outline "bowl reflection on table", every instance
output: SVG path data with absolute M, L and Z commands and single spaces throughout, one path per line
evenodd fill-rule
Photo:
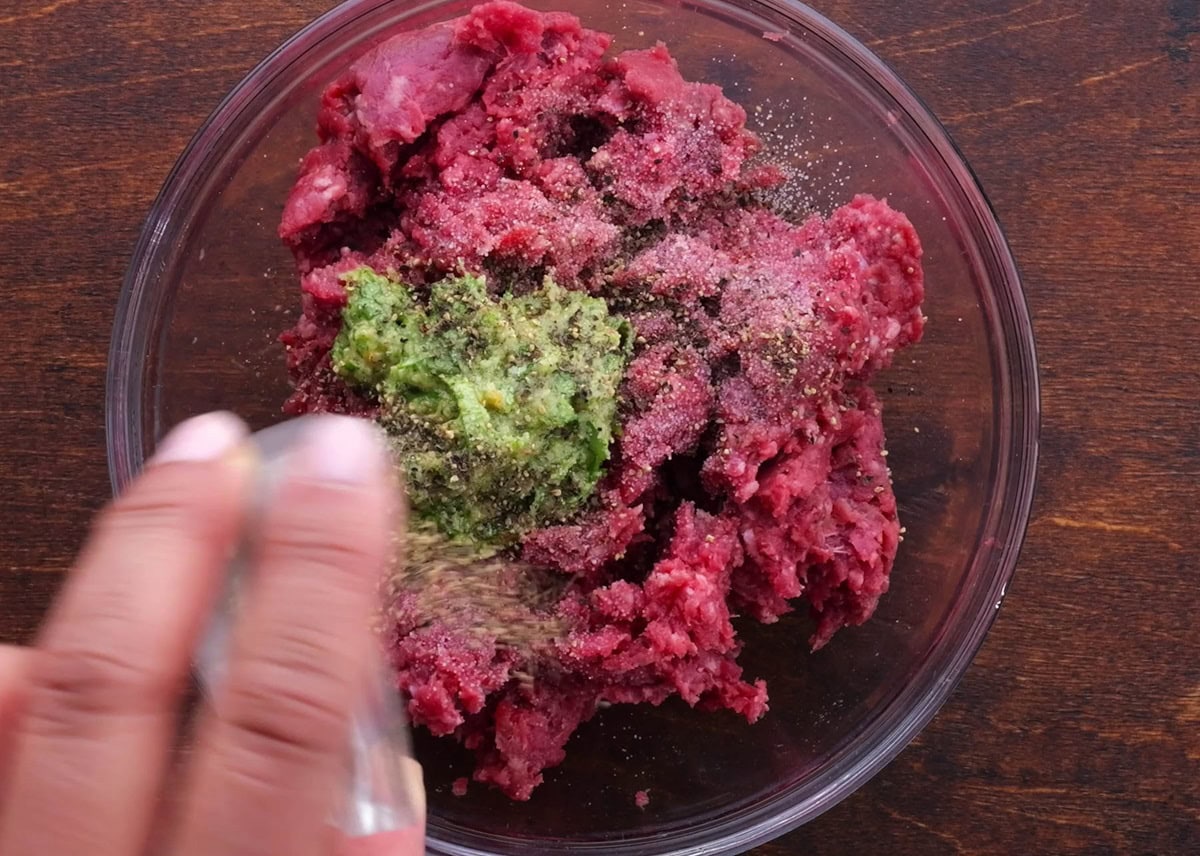
M 450 793 L 450 782 L 472 771 L 468 754 L 448 741 L 417 737 L 430 791 L 430 844 L 440 852 L 552 853 L 573 849 L 616 853 L 733 852 L 749 848 L 821 813 L 869 778 L 925 724 L 948 695 L 983 639 L 1012 573 L 1029 506 L 1036 453 L 1037 387 L 1031 330 L 1013 262 L 987 203 L 942 129 L 889 70 L 840 30 L 802 5 L 786 0 L 688 3 L 564 1 L 530 5 L 574 11 L 589 26 L 616 34 L 616 50 L 666 41 L 688 79 L 718 83 L 749 112 L 751 125 L 795 174 L 796 208 L 828 212 L 860 191 L 883 196 L 912 219 L 925 245 L 928 328 L 924 339 L 878 380 L 902 519 L 907 528 L 889 591 L 870 624 L 844 630 L 816 655 L 808 652 L 809 621 L 796 614 L 771 627 L 740 620 L 746 677 L 768 680 L 771 711 L 753 727 L 731 713 L 697 713 L 681 703 L 604 710 L 571 739 L 567 758 L 525 804 L 475 784 L 461 799 Z M 293 38 L 241 83 L 198 134 L 164 187 L 140 241 L 118 308 L 109 372 L 109 457 L 115 488 L 125 485 L 166 427 L 196 412 L 230 408 L 260 427 L 276 422 L 288 390 L 278 333 L 293 324 L 300 304 L 297 277 L 275 230 L 301 155 L 313 144 L 319 90 L 368 46 L 392 33 L 463 14 L 470 2 L 414 4 L 365 0 L 342 5 Z M 636 807 L 634 792 L 649 790 L 650 806 Z

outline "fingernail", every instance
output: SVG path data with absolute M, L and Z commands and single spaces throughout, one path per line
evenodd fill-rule
M 416 814 L 419 823 L 423 822 L 427 811 L 426 798 L 426 793 L 423 774 L 423 768 L 415 758 L 407 757 L 400 760 L 402 770 L 409 797 L 412 803 L 412 808 Z
M 153 465 L 180 462 L 200 462 L 216 460 L 234 449 L 247 435 L 247 430 L 243 422 L 231 413 L 223 412 L 213 412 L 186 420 L 167 434 L 159 444 L 149 463 Z
M 363 484 L 382 478 L 389 465 L 389 459 L 382 437 L 373 423 L 361 418 L 338 416 L 326 416 L 314 420 L 303 442 L 301 458 L 303 468 L 313 477 L 322 481 L 352 484 Z

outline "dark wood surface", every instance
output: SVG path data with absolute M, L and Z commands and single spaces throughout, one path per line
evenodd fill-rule
M 1200 426 L 1196 405 L 1200 343 L 1200 0 L 815 0 L 814 4 L 891 62 L 949 127 L 992 198 L 1023 269 L 1040 348 L 1044 412 L 1039 493 L 1015 584 L 987 642 L 956 694 L 916 742 L 871 783 L 822 818 L 762 850 L 773 854 L 913 853 L 1200 853 Z M 0 427 L 0 641 L 27 641 L 71 562 L 90 515 L 108 496 L 103 420 L 104 374 L 110 324 L 124 268 L 147 208 L 179 151 L 223 93 L 284 37 L 325 9 L 330 0 L 125 0 L 5 0 L 0 15 Z

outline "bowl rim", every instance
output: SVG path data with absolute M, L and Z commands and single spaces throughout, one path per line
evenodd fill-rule
M 994 298 L 1001 303 L 999 343 L 1005 351 L 999 377 L 1006 382 L 997 412 L 1006 404 L 1014 409 L 1008 425 L 1000 424 L 995 455 L 1004 477 L 997 478 L 992 498 L 1009 498 L 980 524 L 980 533 L 994 528 L 992 569 L 986 590 L 975 592 L 966 612 L 970 632 L 937 664 L 936 678 L 913 703 L 905 703 L 907 688 L 887 703 L 885 711 L 870 724 L 878 738 L 867 746 L 857 742 L 823 770 L 824 786 L 801 801 L 788 800 L 791 790 L 782 790 L 750 810 L 733 812 L 699 824 L 665 842 L 663 835 L 630 837 L 617 842 L 523 842 L 536 852 L 643 853 L 647 844 L 664 855 L 740 853 L 792 830 L 838 804 L 891 762 L 931 720 L 956 688 L 989 632 L 1012 580 L 1028 526 L 1037 477 L 1041 407 L 1034 330 L 1021 276 L 996 212 L 957 143 L 925 103 L 889 65 L 841 27 L 799 0 L 710 0 L 717 6 L 733 5 L 761 16 L 764 10 L 819 37 L 883 89 L 900 106 L 942 160 L 990 241 L 983 251 L 998 265 L 1003 278 L 988 283 Z M 138 467 L 130 451 L 143 448 L 141 383 L 146 372 L 146 347 L 139 347 L 139 325 L 131 322 L 142 315 L 148 298 L 146 284 L 168 243 L 169 228 L 178 228 L 173 211 L 211 165 L 213 145 L 265 88 L 310 48 L 366 14 L 397 0 L 347 0 L 295 32 L 243 77 L 204 121 L 168 174 L 139 235 L 117 303 L 107 364 L 105 420 L 108 464 L 114 495 L 122 492 Z M 490 852 L 430 838 L 431 852 L 471 856 Z M 405 9 L 412 16 L 441 5 L 440 0 L 426 0 Z M 983 544 L 977 544 L 972 562 L 980 561 Z M 961 606 L 969 594 L 959 593 L 955 606 Z M 1007 449 L 1001 439 L 1010 432 Z

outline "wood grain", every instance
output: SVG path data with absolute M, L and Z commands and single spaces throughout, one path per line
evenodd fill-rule
M 993 631 L 956 694 L 918 740 L 869 785 L 818 820 L 762 849 L 768 854 L 959 853 L 1163 854 L 1200 852 L 1200 516 L 1200 426 L 1196 404 L 1200 333 L 1200 0 L 817 0 L 813 3 L 888 60 L 944 120 L 990 194 L 1023 270 L 1040 348 L 1045 410 L 1039 495 L 1018 575 Z M 177 154 L 221 95 L 283 38 L 325 9 L 323 0 L 212 0 L 202 4 L 177 0 L 9 0 L 0 11 L 0 281 L 4 290 L 0 425 L 0 641 L 28 641 L 80 543 L 88 518 L 109 494 L 104 448 L 103 389 L 109 330 L 119 285 L 142 218 Z

